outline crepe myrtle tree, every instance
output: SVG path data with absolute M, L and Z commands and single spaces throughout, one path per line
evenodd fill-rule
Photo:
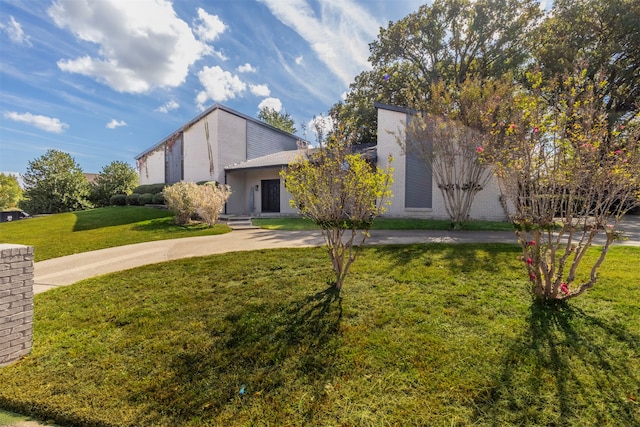
M 625 125 L 619 125 L 610 133 L 607 112 L 597 94 L 604 81 L 590 79 L 585 72 L 577 72 L 556 83 L 545 85 L 540 73 L 528 74 L 529 88 L 515 91 L 509 99 L 502 99 L 496 108 L 485 113 L 493 129 L 479 149 L 485 161 L 493 165 L 500 182 L 502 193 L 522 249 L 522 259 L 531 282 L 533 294 L 539 302 L 547 303 L 575 298 L 594 286 L 598 272 L 612 244 L 621 237 L 620 220 L 624 213 L 640 204 L 640 116 Z M 584 256 L 599 235 L 605 237 L 598 256 L 592 263 Z
M 305 149 L 301 155 L 279 173 L 292 197 L 290 201 L 292 207 L 297 209 L 301 215 L 314 221 L 321 229 L 335 275 L 333 285 L 336 291 L 340 291 L 352 263 L 356 260 L 358 251 L 369 235 L 369 230 L 376 216 L 384 212 L 391 196 L 392 168 L 382 169 L 373 165 L 361 154 L 354 152 L 352 142 L 339 130 L 334 130 L 324 143 L 315 149 Z
M 478 147 L 482 145 L 483 135 L 491 130 L 483 119 L 483 111 L 495 109 L 500 94 L 509 93 L 512 87 L 508 76 L 504 78 L 489 79 L 469 78 L 459 84 L 452 84 L 441 81 L 431 85 L 429 102 L 413 103 L 411 114 L 404 132 L 396 133 L 396 139 L 405 153 L 414 156 L 432 170 L 433 178 L 442 195 L 446 211 L 450 218 L 453 229 L 462 229 L 466 221 L 470 219 L 470 211 L 476 195 L 487 185 L 493 174 L 492 169 L 480 161 Z

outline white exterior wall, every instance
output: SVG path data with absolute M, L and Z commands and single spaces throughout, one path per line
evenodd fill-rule
M 214 110 L 212 113 L 204 117 L 189 128 L 183 132 L 183 171 L 184 181 L 190 182 L 211 181 L 223 182 L 218 179 L 220 170 L 218 158 L 217 123 L 216 117 L 219 110 Z M 208 126 L 209 134 L 209 138 L 206 137 L 205 122 Z
M 262 198 L 262 190 L 261 181 L 265 180 L 280 179 L 280 214 L 285 215 L 296 215 L 298 212 L 290 206 L 289 202 L 291 195 L 285 188 L 284 184 L 279 175 L 281 168 L 272 167 L 261 169 L 252 169 L 227 173 L 227 181 L 231 188 L 233 193 L 227 205 L 227 212 L 230 214 L 262 214 L 262 208 L 261 204 Z M 273 214 L 277 215 L 277 213 L 268 213 Z
M 139 173 L 139 181 L 140 185 L 160 183 L 165 183 L 165 155 L 163 146 L 155 151 L 147 155 L 146 158 L 142 164 Z
M 393 196 L 384 216 L 393 217 L 403 217 L 437 219 L 449 219 L 444 204 L 444 198 L 434 179 L 432 185 L 432 208 L 428 209 L 414 208 L 405 208 L 405 187 L 406 165 L 405 156 L 396 138 L 404 133 L 406 126 L 406 113 L 387 110 L 380 108 L 378 112 L 378 165 L 384 169 L 388 164 L 387 157 L 390 152 L 394 159 L 392 166 L 394 170 L 393 176 L 394 180 L 392 187 Z M 472 205 L 470 215 L 472 219 L 489 220 L 507 220 L 501 201 L 497 178 L 493 177 L 483 190 L 477 194 Z

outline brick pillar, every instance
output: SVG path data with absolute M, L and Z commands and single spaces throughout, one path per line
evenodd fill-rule
M 6 244 L 0 244 L 0 366 L 11 364 L 30 352 L 32 344 L 33 316 L 33 298 L 34 257 L 33 247 L 20 245 Z

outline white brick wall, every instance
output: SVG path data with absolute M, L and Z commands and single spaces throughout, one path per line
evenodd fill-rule
M 31 351 L 33 324 L 33 278 L 34 272 L 33 259 L 33 247 L 18 245 L 0 244 L 0 367 L 16 361 Z

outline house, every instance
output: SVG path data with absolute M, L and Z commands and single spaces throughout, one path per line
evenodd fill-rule
M 136 156 L 140 184 L 166 183 L 170 184 L 180 181 L 214 181 L 231 185 L 232 193 L 226 207 L 226 214 L 295 213 L 289 206 L 287 197 L 279 197 L 285 191 L 279 177 L 279 170 L 296 156 L 298 144 L 298 137 L 221 105 L 216 104 L 150 148 Z
M 388 158 L 389 154 L 393 157 L 394 181 L 392 188 L 393 197 L 385 215 L 389 217 L 403 217 L 433 219 L 448 219 L 443 197 L 432 175 L 430 167 L 411 153 L 405 154 L 397 140 L 398 135 L 406 135 L 407 122 L 412 118 L 409 109 L 376 103 L 378 114 L 378 130 L 377 151 L 378 165 L 383 168 L 388 166 Z M 506 221 L 506 213 L 501 201 L 497 178 L 493 177 L 489 182 L 476 196 L 472 205 L 470 215 L 471 219 Z
M 215 181 L 230 185 L 232 193 L 225 209 L 225 214 L 238 215 L 294 215 L 298 212 L 289 205 L 290 195 L 286 190 L 278 173 L 304 151 L 298 149 L 300 143 L 298 138 L 260 121 L 218 104 L 212 107 L 160 142 L 136 157 L 141 184 L 162 183 L 170 184 L 179 181 Z M 403 135 L 411 115 L 406 109 L 382 104 L 375 104 L 378 111 L 378 142 L 372 147 L 366 147 L 366 153 L 370 159 L 377 159 L 379 166 L 386 168 L 389 154 L 393 155 L 394 183 L 392 188 L 393 197 L 385 215 L 389 217 L 448 219 L 441 193 L 433 179 L 430 168 L 417 158 L 404 153 L 395 135 Z M 493 180 L 476 196 L 470 215 L 473 219 L 502 220 L 506 218 L 500 199 L 497 181 Z

